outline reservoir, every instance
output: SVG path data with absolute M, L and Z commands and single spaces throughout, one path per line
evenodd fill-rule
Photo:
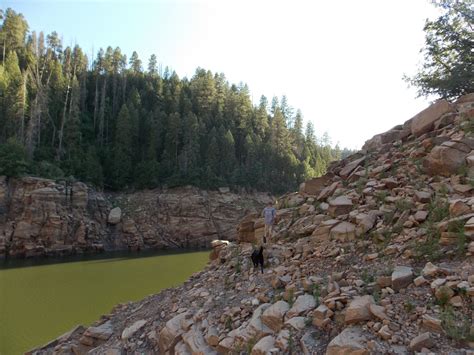
M 157 293 L 161 290 L 181 284 L 192 274 L 203 269 L 208 260 L 209 251 L 193 251 L 195 252 L 125 253 L 109 253 L 91 257 L 73 257 L 66 261 L 46 259 L 41 261 L 21 260 L 0 261 L 0 355 L 16 355 L 48 342 L 79 324 L 88 325 L 98 319 L 103 314 L 109 313 L 115 304 L 131 301 L 137 301 L 151 294 Z

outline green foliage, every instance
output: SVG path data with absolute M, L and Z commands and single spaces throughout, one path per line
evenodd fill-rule
M 415 306 L 413 303 L 408 300 L 404 302 L 403 306 L 406 312 L 408 313 L 412 313 L 416 307 Z
M 57 166 L 54 163 L 46 161 L 40 161 L 40 162 L 35 163 L 33 168 L 34 174 L 40 176 L 51 179 L 59 179 L 64 177 L 64 172 Z
M 11 138 L 4 144 L 0 145 L 0 175 L 5 175 L 9 177 L 16 177 L 26 173 L 28 168 L 28 164 L 25 150 L 23 146 L 17 141 L 13 138 Z
M 474 337 L 471 331 L 471 318 L 467 315 L 461 314 L 455 311 L 451 306 L 446 306 L 440 316 L 442 323 L 443 328 L 445 331 L 448 337 L 457 341 L 467 341 L 471 342 L 474 341 Z
M 364 269 L 361 274 L 360 276 L 362 280 L 366 285 L 371 283 L 375 281 L 375 275 L 373 270 L 365 269 Z
M 433 21 L 427 20 L 424 28 L 425 34 L 425 45 L 422 51 L 424 55 L 424 62 L 422 67 L 416 75 L 411 78 L 404 77 L 410 84 L 417 87 L 419 96 L 435 95 L 446 98 L 451 98 L 470 93 L 474 91 L 474 54 L 472 50 L 474 46 L 474 39 L 472 35 L 474 20 L 471 1 L 467 0 L 453 1 L 444 0 L 433 3 L 445 11 L 440 17 Z
M 0 50 L 5 46 L 5 55 L 0 64 L 0 144 L 5 144 L 9 138 L 15 138 L 24 149 L 29 159 L 33 160 L 33 172 L 46 177 L 71 176 L 109 189 L 146 188 L 191 184 L 206 188 L 214 188 L 222 186 L 243 187 L 277 193 L 296 189 L 302 181 L 325 173 L 330 162 L 352 152 L 346 149 L 333 148 L 326 133 L 319 140 L 311 122 L 303 132 L 303 114 L 290 106 L 286 97 L 272 99 L 270 107 L 266 98 L 262 97 L 258 106 L 253 106 L 248 86 L 230 84 L 223 75 L 199 68 L 191 79 L 179 77 L 167 67 L 162 74 L 156 55 L 151 55 L 145 69 L 137 52 L 133 52 L 129 61 L 119 47 L 100 49 L 91 63 L 79 46 L 64 46 L 58 33 L 28 33 L 28 24 L 22 16 L 9 8 L 0 20 Z
M 312 287 L 312 294 L 315 300 L 317 307 L 319 304 L 319 297 L 321 296 L 320 285 L 318 284 L 313 284 Z
M 457 245 L 456 247 L 458 255 L 462 255 L 465 251 L 467 246 L 467 237 L 465 234 L 464 226 L 465 222 L 462 220 L 456 220 L 458 221 L 453 221 L 448 224 L 448 231 L 456 234 L 457 236 Z

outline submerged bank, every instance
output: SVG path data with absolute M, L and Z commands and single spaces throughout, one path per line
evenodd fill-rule
M 78 324 L 88 324 L 110 310 L 118 303 L 138 300 L 150 294 L 158 292 L 166 288 L 179 285 L 193 273 L 203 268 L 208 259 L 209 251 L 180 253 L 174 252 L 153 253 L 149 252 L 135 253 L 106 253 L 99 256 L 76 257 L 64 263 L 64 259 L 50 259 L 38 261 L 28 260 L 10 260 L 6 262 L 0 262 L 0 311 L 2 318 L 0 325 L 0 354 L 18 354 L 61 334 Z

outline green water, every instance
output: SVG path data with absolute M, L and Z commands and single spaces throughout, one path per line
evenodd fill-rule
M 40 264 L 24 261 L 10 261 L 0 265 L 0 355 L 19 354 L 36 346 L 41 345 L 69 330 L 77 324 L 89 324 L 96 320 L 103 314 L 110 312 L 113 306 L 119 303 L 141 299 L 148 295 L 183 282 L 193 273 L 203 269 L 208 259 L 209 252 L 204 252 L 145 254 L 136 255 L 128 254 L 117 254 L 58 263 L 44 262 Z

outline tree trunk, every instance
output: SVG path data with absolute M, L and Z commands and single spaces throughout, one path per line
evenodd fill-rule
M 64 102 L 63 111 L 61 122 L 60 129 L 58 133 L 59 142 L 57 156 L 57 160 L 59 161 L 61 160 L 62 150 L 62 146 L 64 129 L 66 118 L 67 107 L 68 97 L 69 99 L 70 83 L 71 81 L 69 77 L 68 82 L 68 84 L 66 90 L 66 97 Z

